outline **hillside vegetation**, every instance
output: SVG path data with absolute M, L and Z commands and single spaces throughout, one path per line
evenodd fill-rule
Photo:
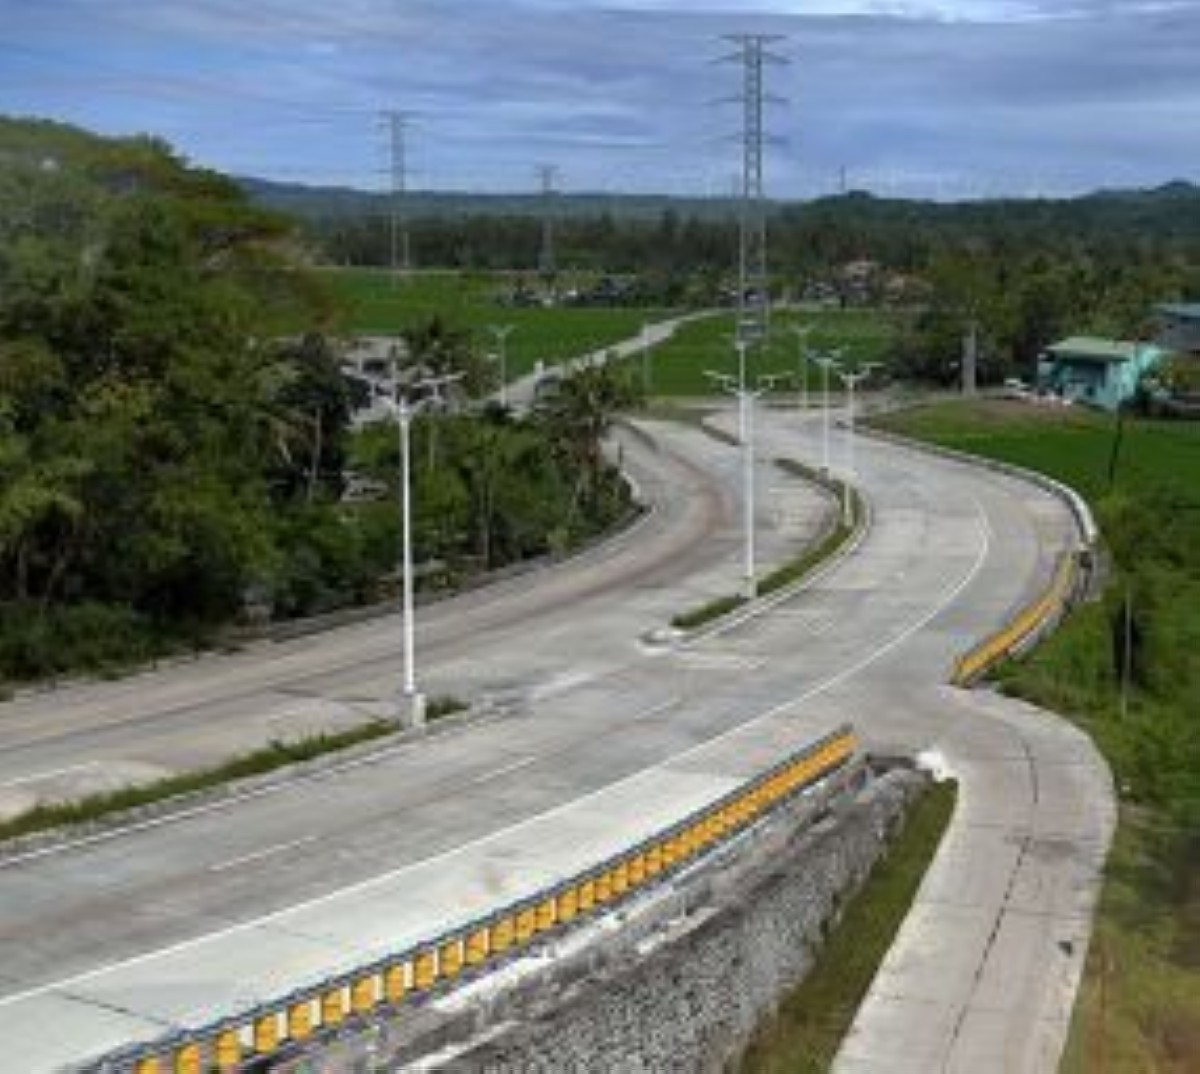
M 108 140 L 57 124 L 0 120 L 0 684 L 81 669 L 111 669 L 189 644 L 202 644 L 245 614 L 299 615 L 386 595 L 397 558 L 395 429 L 351 437 L 348 421 L 353 401 L 324 333 L 343 316 L 336 294 L 298 259 L 294 223 L 250 203 L 238 186 L 220 175 L 188 166 L 153 139 Z M 415 468 L 416 556 L 426 580 L 451 584 L 461 575 L 574 544 L 624 513 L 626 492 L 598 453 L 597 441 L 624 389 L 607 382 L 568 386 L 523 422 L 497 410 L 418 422 L 415 437 L 424 464 Z M 437 319 L 418 320 L 406 329 L 412 366 L 463 373 L 471 390 L 486 391 L 495 381 L 467 334 Z M 380 502 L 341 503 L 349 460 L 388 491 Z

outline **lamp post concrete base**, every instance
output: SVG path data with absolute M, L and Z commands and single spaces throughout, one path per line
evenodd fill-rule
M 399 722 L 404 730 L 420 730 L 426 726 L 426 700 L 425 695 L 419 692 L 401 693 L 399 700 Z

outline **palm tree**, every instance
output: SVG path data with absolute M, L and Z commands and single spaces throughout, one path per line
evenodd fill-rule
M 618 412 L 636 404 L 638 393 L 629 377 L 620 372 L 609 362 L 585 365 L 559 382 L 538 401 L 538 415 L 546 424 L 563 454 L 579 468 L 581 485 L 587 503 L 594 505 L 598 496 L 604 465 L 602 445 Z
M 470 398 L 482 395 L 493 386 L 494 373 L 491 367 L 474 348 L 469 333 L 449 325 L 437 314 L 403 333 L 408 357 L 406 365 L 417 377 L 462 374 L 461 388 Z

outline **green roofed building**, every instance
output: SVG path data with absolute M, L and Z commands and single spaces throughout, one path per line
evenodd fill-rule
M 1115 341 L 1091 337 L 1073 337 L 1046 348 L 1038 362 L 1038 390 L 1069 400 L 1112 411 L 1134 397 L 1141 377 L 1160 363 L 1166 352 L 1155 344 Z

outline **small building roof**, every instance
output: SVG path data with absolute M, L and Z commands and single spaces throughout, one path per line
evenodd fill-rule
M 1200 321 L 1200 303 L 1170 303 L 1158 305 L 1158 312 L 1177 319 L 1193 321 Z
M 1074 359 L 1102 363 L 1112 363 L 1125 362 L 1134 358 L 1141 345 L 1136 343 L 1115 341 L 1101 338 L 1080 336 L 1070 338 L 1047 347 L 1047 352 L 1058 359 Z

